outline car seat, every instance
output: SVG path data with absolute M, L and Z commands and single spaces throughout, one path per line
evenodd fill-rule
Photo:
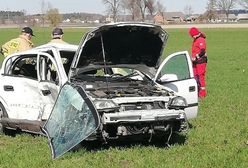
M 33 78 L 37 79 L 37 71 L 35 67 L 35 65 L 31 64 L 23 64 L 20 68 L 20 74 L 24 76 Z

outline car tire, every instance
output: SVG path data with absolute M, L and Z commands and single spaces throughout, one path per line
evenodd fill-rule
M 3 125 L 1 120 L 2 120 L 3 117 L 6 116 L 6 111 L 4 106 L 3 106 L 1 102 L 0 103 L 0 135 L 5 133 L 5 129 Z

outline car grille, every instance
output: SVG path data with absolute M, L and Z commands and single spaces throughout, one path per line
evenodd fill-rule
M 120 107 L 120 111 L 138 110 L 145 110 L 160 109 L 164 109 L 165 107 L 165 103 L 161 101 L 156 101 L 158 102 L 141 103 L 131 104 L 121 104 Z

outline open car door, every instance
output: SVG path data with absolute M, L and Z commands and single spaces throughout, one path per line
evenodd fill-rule
M 155 81 L 160 84 L 170 89 L 175 92 L 176 95 L 181 96 L 185 98 L 189 106 L 185 109 L 186 115 L 188 119 L 197 117 L 198 107 L 198 90 L 196 81 L 194 78 L 192 63 L 189 55 L 187 51 L 183 51 L 181 52 L 174 53 L 165 58 L 165 59 L 161 64 L 155 76 Z
M 56 158 L 62 155 L 77 145 L 82 141 L 92 134 L 99 126 L 100 122 L 98 114 L 93 104 L 87 95 L 82 87 L 70 84 L 71 83 L 66 83 L 62 88 L 57 99 L 49 118 L 45 124 L 43 129 L 46 133 L 48 137 L 50 146 L 52 151 L 52 157 Z

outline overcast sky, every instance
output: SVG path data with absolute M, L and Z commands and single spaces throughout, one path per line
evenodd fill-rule
M 104 5 L 101 0 L 44 0 L 46 4 L 50 3 L 51 4 L 53 8 L 58 8 L 60 13 L 82 12 L 97 13 L 102 14 L 106 14 L 106 9 Z M 41 4 L 42 0 L 0 0 L 0 10 L 4 10 L 19 11 L 23 10 L 27 11 L 27 14 L 32 14 L 41 13 Z M 179 11 L 184 12 L 184 8 L 187 6 L 191 6 L 194 13 L 202 14 L 206 9 L 206 5 L 208 0 L 160 0 L 166 8 L 166 11 L 170 12 L 173 11 Z

